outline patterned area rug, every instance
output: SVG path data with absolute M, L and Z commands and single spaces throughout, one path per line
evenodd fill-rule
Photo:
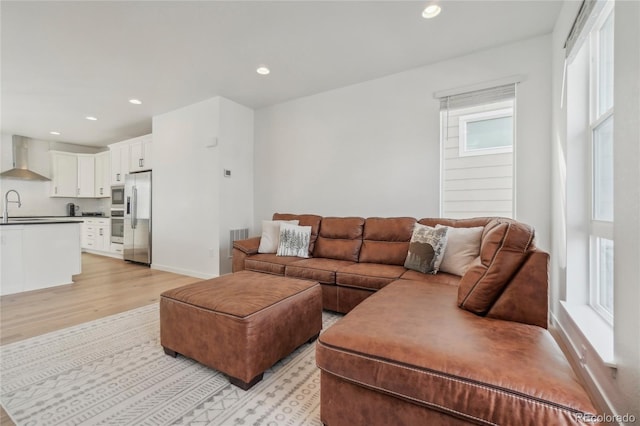
M 246 392 L 230 384 L 223 374 L 180 356 L 175 358 L 165 355 L 160 345 L 158 304 L 154 304 L 66 329 L 0 347 L 0 400 L 3 407 L 17 425 L 255 425 L 319 425 L 320 388 L 319 371 L 315 364 L 315 344 L 306 344 L 265 372 L 263 380 Z M 323 330 L 334 323 L 340 315 L 323 312 Z

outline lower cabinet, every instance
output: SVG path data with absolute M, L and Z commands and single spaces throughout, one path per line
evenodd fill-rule
M 100 219 L 85 219 L 82 225 L 81 240 L 81 248 L 87 250 L 93 250 L 103 252 L 111 252 L 111 244 L 110 240 L 111 230 L 110 219 L 106 218 L 102 218 Z

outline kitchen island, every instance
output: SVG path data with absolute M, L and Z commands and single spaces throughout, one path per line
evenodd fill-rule
M 71 218 L 14 218 L 5 223 L 0 223 L 0 295 L 5 295 L 34 290 L 73 283 L 73 275 L 81 273 L 81 260 L 80 229 L 82 220 Z

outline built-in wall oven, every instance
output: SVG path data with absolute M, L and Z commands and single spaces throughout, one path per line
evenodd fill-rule
M 123 244 L 124 240 L 124 209 L 117 209 L 111 208 L 111 243 Z

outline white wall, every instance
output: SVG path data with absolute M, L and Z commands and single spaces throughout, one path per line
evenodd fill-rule
M 19 209 L 16 204 L 9 204 L 9 216 L 66 216 L 66 204 L 72 202 L 80 206 L 82 211 L 101 211 L 108 214 L 109 205 L 108 200 L 69 198 L 50 198 L 50 181 L 32 181 L 10 178 L 0 178 L 0 210 L 4 208 L 4 194 L 11 189 L 15 189 L 20 193 L 22 205 Z M 30 139 L 29 144 L 29 168 L 34 171 L 46 177 L 51 177 L 51 168 L 49 150 L 83 153 L 95 153 L 104 149 L 67 143 Z M 13 168 L 12 162 L 13 158 L 12 135 L 2 133 L 0 141 L 0 170 L 5 171 Z
M 219 98 L 214 98 L 173 111 L 153 117 L 153 138 L 152 217 L 152 267 L 204 278 L 213 277 L 219 275 L 218 248 L 218 187 L 219 165 L 217 148 L 213 147 L 219 132 Z
M 240 227 L 249 227 L 253 221 L 253 110 L 223 98 L 218 97 L 153 117 L 154 160 L 153 173 L 153 242 L 152 267 L 202 278 L 210 278 L 231 271 L 228 249 L 229 229 Z M 230 178 L 223 178 L 223 168 L 233 171 Z
M 220 254 L 220 274 L 230 273 L 232 269 L 232 263 L 230 255 L 230 246 L 229 231 L 233 229 L 249 228 L 250 235 L 255 234 L 252 229 L 253 222 L 254 206 L 253 202 L 254 188 L 253 182 L 254 178 L 253 170 L 254 142 L 253 134 L 254 128 L 254 113 L 251 109 L 224 98 L 220 98 L 220 134 L 219 138 L 220 162 L 220 168 L 230 170 L 231 177 L 220 177 L 220 206 L 219 210 Z M 221 170 L 218 176 L 222 176 Z
M 439 211 L 440 161 L 439 103 L 433 96 L 434 92 L 521 74 L 527 79 L 519 85 L 517 94 L 516 175 L 517 185 L 516 218 L 536 226 L 539 246 L 548 249 L 550 233 L 550 164 L 550 66 L 550 36 L 543 36 L 392 75 L 378 79 L 264 108 L 256 112 L 255 141 L 255 221 L 270 218 L 274 212 L 312 213 L 323 215 L 395 216 L 436 217 Z
M 552 130 L 552 204 L 551 299 L 552 314 L 560 319 L 561 333 L 576 360 L 580 357 L 575 349 L 584 345 L 586 352 L 585 366 L 578 371 L 596 396 L 601 407 L 611 413 L 622 415 L 629 414 L 640 420 L 640 308 L 640 261 L 640 189 L 640 2 L 617 1 L 615 5 L 615 59 L 614 92 L 615 106 L 614 129 L 614 150 L 615 172 L 614 182 L 615 252 L 614 266 L 615 286 L 614 352 L 617 369 L 606 367 L 582 334 L 570 324 L 563 322 L 558 301 L 565 300 L 567 292 L 567 277 L 567 179 L 567 109 L 561 106 L 564 60 L 564 42 L 578 10 L 580 2 L 566 2 L 557 20 L 553 35 L 552 53 L 553 61 L 552 71 L 553 91 L 551 107 L 553 119 Z

